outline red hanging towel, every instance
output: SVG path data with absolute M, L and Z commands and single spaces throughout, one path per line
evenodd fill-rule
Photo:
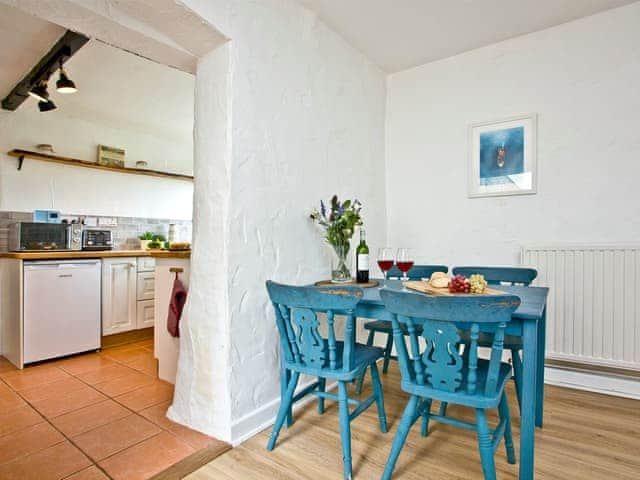
M 174 282 L 168 311 L 167 326 L 168 332 L 174 337 L 179 337 L 179 324 L 187 296 L 187 291 L 176 273 Z

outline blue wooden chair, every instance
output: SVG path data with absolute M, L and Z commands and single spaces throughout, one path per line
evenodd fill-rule
M 374 344 L 375 334 L 378 333 L 386 335 L 386 343 L 384 349 L 384 356 L 382 374 L 387 374 L 389 365 L 391 359 L 397 360 L 392 354 L 393 343 L 392 328 L 391 322 L 383 320 L 377 320 L 366 323 L 363 327 L 369 331 L 367 341 L 367 345 L 371 346 Z M 420 280 L 424 278 L 430 278 L 434 272 L 439 272 L 448 273 L 448 267 L 443 265 L 415 265 L 408 273 L 409 280 Z M 394 265 L 388 272 L 388 277 L 402 277 L 402 272 Z M 365 372 L 357 380 L 356 393 L 361 394 Z
M 276 323 L 280 338 L 283 371 L 280 378 L 288 381 L 282 385 L 281 402 L 273 430 L 267 445 L 267 450 L 273 450 L 284 421 L 291 424 L 292 404 L 310 393 L 318 397 L 318 413 L 324 413 L 324 399 L 338 400 L 345 479 L 351 479 L 352 473 L 350 422 L 376 402 L 381 432 L 386 432 L 387 428 L 382 389 L 376 362 L 383 354 L 383 349 L 355 343 L 355 323 L 354 310 L 363 295 L 362 288 L 331 286 L 317 288 L 288 286 L 268 281 L 266 286 L 275 310 Z M 347 387 L 367 366 L 371 366 L 371 373 L 374 389 L 373 395 L 366 400 L 360 401 L 347 397 Z M 317 377 L 317 381 L 295 394 L 300 373 Z M 346 315 L 342 340 L 336 340 L 335 315 Z M 326 379 L 338 381 L 338 395 L 325 391 Z M 319 330 L 321 322 L 327 324 L 327 336 L 323 337 Z M 349 411 L 349 404 L 357 405 L 353 412 Z
M 511 365 L 501 362 L 505 327 L 521 301 L 514 295 L 452 297 L 448 296 L 432 296 L 382 288 L 381 296 L 386 308 L 392 315 L 393 333 L 402 376 L 401 387 L 410 397 L 397 431 L 382 479 L 390 479 L 410 429 L 417 419 L 422 417 L 421 435 L 426 437 L 430 420 L 476 431 L 485 480 L 496 480 L 494 454 L 504 436 L 508 462 L 514 464 L 515 460 L 508 403 L 504 388 L 511 375 Z M 433 399 L 475 408 L 476 424 L 429 412 Z M 480 325 L 494 332 L 490 360 L 478 359 L 478 341 Z M 459 329 L 471 331 L 471 343 L 468 357 L 461 356 L 457 347 L 460 340 Z M 485 410 L 498 407 L 500 421 L 495 429 L 489 429 Z M 409 351 L 406 344 L 403 324 L 409 333 Z M 422 327 L 422 334 L 417 333 L 417 326 Z
M 454 275 L 460 274 L 468 277 L 474 274 L 482 274 L 489 285 L 499 289 L 499 285 L 504 284 L 529 286 L 537 276 L 537 270 L 532 268 L 520 267 L 503 267 L 463 266 L 461 267 L 454 267 L 453 272 Z M 519 408 L 521 404 L 522 381 L 523 375 L 523 368 L 521 355 L 522 347 L 522 340 L 520 336 L 505 336 L 504 348 L 511 352 L 513 371 L 517 397 Z M 478 341 L 478 345 L 485 348 L 490 348 L 492 339 L 488 335 L 480 334 Z M 468 335 L 462 335 L 462 343 L 466 345 L 471 344 Z M 446 403 L 441 406 L 441 414 L 446 414 Z

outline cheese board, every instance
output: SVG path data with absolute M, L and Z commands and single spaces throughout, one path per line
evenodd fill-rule
M 504 295 L 505 292 L 487 287 L 484 292 L 480 294 L 474 293 L 453 293 L 449 291 L 448 287 L 441 288 L 437 288 L 431 285 L 430 281 L 408 281 L 403 283 L 403 287 L 413 290 L 432 295 L 449 296 L 467 296 L 490 295 Z

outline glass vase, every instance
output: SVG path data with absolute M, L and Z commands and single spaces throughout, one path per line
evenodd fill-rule
M 351 273 L 347 264 L 347 256 L 349 252 L 349 244 L 344 245 L 332 245 L 335 254 L 332 266 L 332 272 L 331 279 L 332 283 L 346 283 L 352 281 Z

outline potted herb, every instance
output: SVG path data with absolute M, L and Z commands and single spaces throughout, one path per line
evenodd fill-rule
M 146 232 L 139 236 L 142 250 L 159 249 L 163 246 L 167 239 L 162 235 L 151 232 Z
M 322 200 L 320 202 L 320 209 L 313 210 L 309 217 L 324 229 L 325 235 L 325 239 L 332 248 L 336 256 L 336 260 L 332 270 L 331 282 L 338 283 L 351 282 L 351 273 L 346 262 L 350 247 L 350 241 L 354 233 L 356 227 L 362 225 L 363 221 L 360 212 L 362 205 L 357 199 L 340 202 L 336 194 L 331 198 L 328 208 Z

